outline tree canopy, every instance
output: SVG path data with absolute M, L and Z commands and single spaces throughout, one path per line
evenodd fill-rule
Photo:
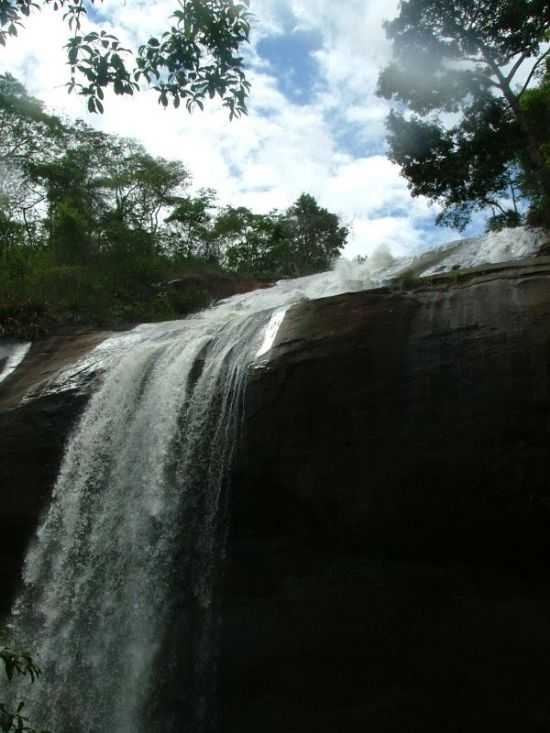
M 386 24 L 386 31 L 393 44 L 394 59 L 379 76 L 378 94 L 397 103 L 388 120 L 390 158 L 400 165 L 414 195 L 424 195 L 444 206 L 439 222 L 463 227 L 476 209 L 492 207 L 497 221 L 519 221 L 515 205 L 518 189 L 528 195 L 536 208 L 544 208 L 550 200 L 550 170 L 548 159 L 550 97 L 546 92 L 539 94 L 536 105 L 532 96 L 534 83 L 544 90 L 549 55 L 550 1 L 539 0 L 402 0 L 397 18 Z
M 191 175 L 181 161 L 152 156 L 136 141 L 95 130 L 81 121 L 71 121 L 46 113 L 40 101 L 28 96 L 23 86 L 9 75 L 0 75 L 0 336 L 2 332 L 2 309 L 35 305 L 55 314 L 71 312 L 71 317 L 96 322 L 167 319 L 208 303 L 203 292 L 190 299 L 156 287 L 198 269 L 211 268 L 228 276 L 244 275 L 268 280 L 306 275 L 328 269 L 345 244 L 348 232 L 336 215 L 321 207 L 311 195 L 303 194 L 286 210 L 259 214 L 245 207 L 219 204 L 213 189 L 194 190 Z
M 258 273 L 270 278 L 295 277 L 304 276 L 329 269 L 345 245 L 349 232 L 336 215 L 321 207 L 311 194 L 303 194 L 284 212 L 273 211 L 268 214 L 255 214 L 245 207 L 228 207 L 221 211 L 214 228 L 214 234 L 221 244 L 227 266 L 239 272 Z
M 134 50 L 124 47 L 118 37 L 104 30 L 86 32 L 86 19 L 93 7 L 101 4 L 101 0 L 0 0 L 0 45 L 5 46 L 12 36 L 17 36 L 29 16 L 47 6 L 61 13 L 68 27 L 68 37 L 66 47 L 70 76 L 67 86 L 70 92 L 74 90 L 86 97 L 89 112 L 104 112 L 104 91 L 111 87 L 116 95 L 134 95 L 143 83 L 152 84 L 162 105 L 167 106 L 171 101 L 176 108 L 183 102 L 189 111 L 195 106 L 202 108 L 204 99 L 219 96 L 232 117 L 246 112 L 246 99 L 249 87 L 243 68 L 243 58 L 239 54 L 239 47 L 248 41 L 250 28 L 249 0 L 179 0 L 177 8 L 167 23 L 167 30 L 158 37 L 148 37 Z

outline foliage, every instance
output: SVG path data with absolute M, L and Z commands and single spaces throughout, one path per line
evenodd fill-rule
M 176 108 L 183 102 L 189 111 L 195 106 L 202 108 L 204 99 L 218 96 L 229 111 L 231 118 L 246 111 L 246 98 L 249 88 L 243 69 L 243 58 L 238 55 L 239 47 L 248 41 L 250 26 L 248 0 L 180 0 L 178 9 L 172 15 L 168 29 L 159 38 L 151 37 L 139 46 L 135 53 L 122 46 L 118 38 L 104 30 L 84 32 L 85 19 L 94 6 L 101 3 L 92 0 L 0 0 L 0 45 L 5 46 L 10 36 L 16 36 L 23 25 L 24 18 L 46 6 L 62 13 L 70 34 L 66 46 L 68 63 L 70 70 L 69 92 L 76 90 L 87 99 L 88 110 L 93 113 L 104 111 L 104 91 L 111 87 L 116 95 L 133 95 L 144 81 L 158 92 L 159 103 L 166 107 L 171 101 Z
M 165 221 L 170 225 L 170 231 L 171 249 L 175 257 L 180 260 L 199 256 L 210 261 L 217 260 L 216 253 L 210 245 L 213 240 L 210 234 L 211 212 L 215 205 L 215 192 L 210 189 L 204 189 L 194 196 L 185 196 L 172 200 L 175 205 L 172 211 Z
M 256 214 L 245 207 L 234 207 L 228 206 L 220 212 L 215 223 L 213 235 L 224 253 L 224 263 L 229 270 L 245 274 L 255 274 L 267 279 L 272 279 L 279 276 L 277 270 L 284 266 L 282 261 L 274 262 L 274 250 L 276 246 L 280 228 L 278 212 L 272 212 L 266 215 Z
M 538 137 L 546 142 L 540 147 L 546 168 L 550 170 L 550 106 L 550 59 L 546 59 L 538 75 L 538 85 L 533 88 L 527 89 L 521 99 L 521 106 L 524 113 L 528 118 Z M 550 229 L 550 197 L 545 191 L 541 192 L 526 175 L 523 181 L 523 186 L 531 200 L 531 206 L 528 215 L 528 223 L 537 226 L 544 226 Z
M 329 269 L 332 263 L 339 255 L 347 240 L 348 229 L 340 224 L 338 217 L 318 205 L 310 194 L 302 194 L 294 204 L 284 213 L 272 212 L 267 215 L 257 215 L 243 207 L 235 208 L 229 207 L 221 214 L 216 223 L 215 235 L 224 241 L 225 263 L 229 268 L 239 272 L 258 273 L 267 278 L 304 276 Z
M 519 190 L 530 197 L 546 201 L 550 196 L 550 168 L 546 153 L 550 139 L 550 127 L 540 122 L 542 89 L 536 93 L 530 88 L 550 53 L 545 47 L 550 23 L 550 3 L 545 0 L 461 0 L 451 3 L 440 0 L 402 0 L 398 17 L 385 25 L 387 34 L 393 42 L 394 60 L 380 75 L 377 94 L 398 103 L 388 120 L 390 156 L 402 169 L 413 195 L 423 195 L 445 206 L 438 222 L 463 228 L 475 210 L 491 207 L 495 216 L 492 224 L 518 221 L 517 195 Z M 517 80 L 527 67 L 527 77 L 521 85 Z
M 204 267 L 215 273 L 225 269 L 231 276 L 246 275 L 269 280 L 303 275 L 327 269 L 343 247 L 348 233 L 335 215 L 320 207 L 312 196 L 304 194 L 287 211 L 259 215 L 243 207 L 220 207 L 211 188 L 191 192 L 191 176 L 182 163 L 152 156 L 136 141 L 100 132 L 79 121 L 72 123 L 44 113 L 41 103 L 29 96 L 13 77 L 0 75 L 0 116 L 4 110 L 7 122 L 0 147 L 5 153 L 0 188 L 0 333 L 36 336 L 59 320 L 108 324 L 173 318 L 209 304 L 210 297 L 202 280 L 187 276 Z M 187 291 L 164 287 L 163 283 L 184 278 Z
M 28 677 L 32 683 L 38 678 L 41 673 L 40 669 L 27 652 L 23 652 L 15 651 L 7 647 L 0 647 L 0 659 L 3 664 L 4 670 L 8 681 L 12 681 L 17 676 Z M 19 702 L 15 710 L 10 710 L 9 706 L 4 702 L 0 702 L 0 730 L 4 733 L 9 733 L 12 731 L 20 731 L 26 733 L 38 733 L 38 731 L 30 725 L 28 717 L 24 713 L 24 702 Z M 39 733 L 47 733 L 45 730 Z
M 280 240 L 285 243 L 287 250 L 285 258 L 294 271 L 294 275 L 308 275 L 328 269 L 332 263 L 339 255 L 345 244 L 349 232 L 347 228 L 341 225 L 337 216 L 326 209 L 320 207 L 312 196 L 303 193 L 289 210 L 283 220 L 283 228 L 286 236 Z
M 0 162 L 23 163 L 30 154 L 37 155 L 46 140 L 51 144 L 57 141 L 56 133 L 62 132 L 62 125 L 59 119 L 46 113 L 41 102 L 27 94 L 25 88 L 10 74 L 0 74 L 0 127 L 2 134 L 0 141 Z

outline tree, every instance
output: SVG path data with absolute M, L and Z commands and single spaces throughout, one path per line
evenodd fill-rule
M 252 274 L 269 278 L 284 275 L 284 263 L 274 261 L 273 254 L 273 248 L 279 215 L 275 211 L 268 214 L 257 214 L 245 207 L 237 207 L 227 206 L 221 211 L 216 219 L 211 237 L 218 243 L 218 248 L 223 255 L 223 263 L 230 270 L 245 274 Z
M 83 146 L 76 149 L 69 149 L 63 157 L 52 162 L 32 164 L 30 168 L 31 179 L 45 188 L 48 207 L 48 214 L 46 224 L 49 248 L 54 253 L 56 264 L 73 265 L 89 262 L 97 248 L 98 216 L 103 207 L 102 194 L 95 174 L 92 151 Z
M 51 147 L 53 139 L 63 131 L 63 126 L 59 118 L 45 113 L 43 103 L 30 96 L 26 91 L 23 85 L 10 74 L 0 74 L 0 163 L 9 164 L 23 164 L 29 156 L 37 154 L 43 146 Z
M 524 102 L 529 96 L 532 83 L 543 69 L 550 52 L 545 46 L 550 28 L 550 1 L 542 0 L 402 0 L 398 17 L 386 25 L 386 33 L 393 42 L 394 60 L 380 75 L 377 94 L 399 104 L 400 111 L 393 110 L 388 119 L 390 158 L 399 164 L 413 194 L 427 196 L 445 207 L 439 222 L 464 227 L 475 210 L 490 206 L 502 217 L 513 218 L 514 210 L 506 209 L 503 199 L 512 197 L 514 201 L 517 188 L 529 180 L 529 193 L 539 200 L 550 201 L 550 169 L 544 151 L 550 137 L 548 129 L 536 125 Z M 404 112 L 403 105 L 412 113 Z
M 111 87 L 117 95 L 133 95 L 144 81 L 156 90 L 160 104 L 167 106 L 170 100 L 178 108 L 183 101 L 189 111 L 195 106 L 203 107 L 204 98 L 218 96 L 229 111 L 231 118 L 246 112 L 246 99 L 249 88 L 243 69 L 243 59 L 238 54 L 240 46 L 248 41 L 250 26 L 248 0 L 180 0 L 169 27 L 159 38 L 151 37 L 139 46 L 135 54 L 123 47 L 116 36 L 105 31 L 83 32 L 83 22 L 97 0 L 31 0 L 0 0 L 0 44 L 5 46 L 10 36 L 16 36 L 23 24 L 24 18 L 46 6 L 62 12 L 70 32 L 66 47 L 70 70 L 69 91 L 76 90 L 86 98 L 90 113 L 103 112 L 104 91 Z M 136 63 L 129 63 L 133 55 Z
M 338 216 L 319 206 L 313 196 L 303 193 L 288 210 L 283 220 L 283 225 L 288 243 L 289 251 L 289 266 L 293 269 L 296 276 L 307 275 L 329 269 L 333 261 L 338 257 L 346 242 L 348 234 L 348 229 L 340 223 Z
M 9 74 L 0 74 L 0 205 L 4 218 L 13 222 L 16 227 L 22 224 L 29 238 L 34 241 L 37 208 L 44 199 L 43 191 L 37 190 L 29 174 L 29 167 L 39 162 L 44 163 L 61 154 L 66 143 L 65 127 L 60 119 L 45 112 L 42 103 L 28 94 L 22 84 Z
M 332 263 L 339 255 L 346 242 L 348 231 L 339 221 L 338 216 L 319 206 L 310 194 L 302 194 L 286 212 L 273 211 L 265 215 L 256 214 L 244 207 L 226 207 L 218 216 L 213 231 L 213 236 L 219 239 L 224 263 L 232 270 L 271 278 L 300 277 L 329 269 Z
M 544 65 L 538 74 L 538 86 L 526 90 L 521 100 L 521 106 L 524 113 L 528 118 L 539 139 L 544 140 L 541 150 L 546 168 L 550 170 L 550 106 L 550 58 L 546 58 Z M 550 202 L 548 196 L 538 188 L 530 178 L 525 176 L 522 182 L 523 187 L 530 198 L 532 203 L 529 213 L 528 222 L 534 225 L 550 226 Z
M 140 144 L 132 140 L 103 134 L 87 130 L 95 155 L 94 168 L 97 186 L 103 191 L 103 199 L 109 210 L 106 218 L 113 222 L 118 222 L 124 231 L 142 231 L 154 238 L 159 231 L 161 211 L 172 204 L 175 198 L 180 197 L 190 177 L 188 172 L 181 162 L 151 157 Z
M 185 259 L 194 257 L 212 261 L 219 261 L 219 252 L 211 235 L 211 225 L 212 221 L 211 212 L 215 205 L 216 193 L 211 189 L 201 189 L 196 196 L 181 196 L 172 198 L 173 209 L 165 221 L 170 227 L 172 235 L 171 251 L 176 257 Z

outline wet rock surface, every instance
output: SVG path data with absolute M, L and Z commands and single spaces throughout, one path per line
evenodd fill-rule
M 550 484 L 548 480 L 548 446 L 550 434 L 550 269 L 543 263 L 519 268 L 486 268 L 463 279 L 442 276 L 433 285 L 415 283 L 414 290 L 364 292 L 298 305 L 289 311 L 268 365 L 254 374 L 248 389 L 243 439 L 236 465 L 231 497 L 231 525 L 223 613 L 222 689 L 224 731 L 349 731 L 360 725 L 371 731 L 429 731 L 546 730 L 550 720 L 547 683 L 550 673 Z

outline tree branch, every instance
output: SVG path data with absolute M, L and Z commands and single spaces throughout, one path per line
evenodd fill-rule
M 536 62 L 532 68 L 530 73 L 524 85 L 518 95 L 517 94 L 518 100 L 522 96 L 527 89 L 535 73 L 538 66 L 544 59 L 550 55 L 550 47 Z
M 486 197 L 482 199 L 482 203 L 487 206 L 496 207 L 502 214 L 506 214 L 506 211 L 498 201 L 498 200 L 492 198 Z
M 501 90 L 504 96 L 521 125 L 525 125 L 521 112 L 519 104 L 519 97 L 514 94 L 508 81 L 498 64 L 494 59 L 492 54 L 481 41 L 477 40 L 480 51 L 489 67 L 498 81 L 497 85 Z
M 486 82 L 488 82 L 488 85 L 496 88 L 502 90 L 502 85 L 492 79 L 488 74 L 480 73 L 480 76 L 485 79 Z
M 506 83 L 510 84 L 515 75 L 523 63 L 528 57 L 527 53 L 523 53 L 514 65 L 506 78 Z

